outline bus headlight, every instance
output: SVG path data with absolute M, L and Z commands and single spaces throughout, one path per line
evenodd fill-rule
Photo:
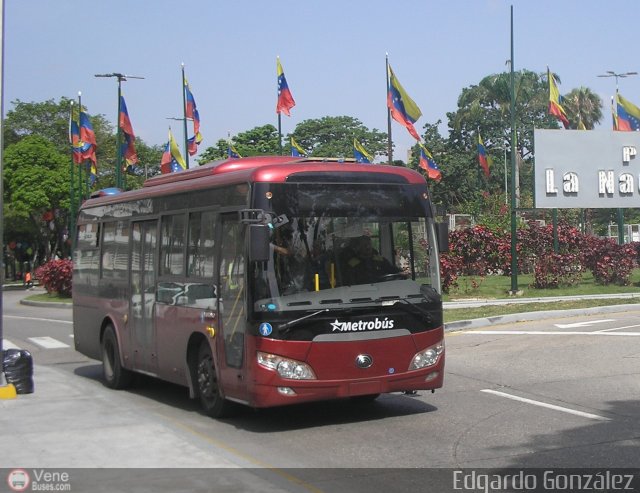
M 415 370 L 435 365 L 438 361 L 439 357 L 444 351 L 444 341 L 441 342 L 422 351 L 415 354 L 411 363 L 408 370 Z
M 308 380 L 317 379 L 311 367 L 305 363 L 275 355 L 261 352 L 257 352 L 257 361 L 259 365 L 267 369 L 275 371 L 283 378 L 287 379 L 302 380 Z

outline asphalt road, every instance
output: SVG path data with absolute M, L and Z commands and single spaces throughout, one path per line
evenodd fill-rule
M 100 365 L 72 351 L 71 309 L 26 307 L 18 303 L 20 293 L 4 292 L 4 336 L 11 344 L 31 350 L 36 364 L 36 392 L 11 401 L 0 401 L 0 422 L 4 443 L 24 443 L 17 462 L 9 455 L 0 454 L 0 467 L 152 467 L 238 467 L 248 475 L 223 480 L 243 491 L 285 491 L 399 491 L 408 489 L 422 471 L 442 470 L 448 487 L 452 470 L 463 468 L 638 468 L 640 464 L 640 307 L 631 306 L 612 313 L 553 318 L 449 332 L 446 337 L 446 375 L 444 388 L 433 393 L 383 395 L 372 403 L 340 401 L 262 410 L 243 409 L 236 418 L 216 421 L 201 415 L 197 404 L 189 400 L 185 389 L 143 377 L 134 389 L 122 392 L 109 391 L 100 382 Z M 55 454 L 46 454 L 36 439 L 20 442 L 21 422 L 38 415 L 34 408 L 54 403 L 61 414 L 43 417 L 51 427 L 66 428 L 66 445 Z M 102 404 L 91 407 L 91 434 L 81 435 L 68 415 L 88 398 Z M 106 442 L 99 429 L 107 423 L 112 436 L 125 428 L 127 440 Z M 47 390 L 48 382 L 69 389 L 70 398 Z M 130 446 L 139 437 L 145 453 Z M 74 453 L 74 444 L 81 447 L 82 454 Z

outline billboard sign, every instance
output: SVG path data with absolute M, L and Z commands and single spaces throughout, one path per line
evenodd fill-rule
M 640 208 L 640 132 L 565 130 L 534 129 L 535 166 L 534 175 L 535 187 L 535 208 Z

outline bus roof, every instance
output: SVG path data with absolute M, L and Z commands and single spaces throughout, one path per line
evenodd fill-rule
M 145 181 L 143 188 L 114 195 L 105 195 L 87 200 L 83 205 L 83 209 L 94 205 L 120 202 L 155 196 L 166 195 L 221 185 L 255 182 L 268 182 L 283 183 L 293 175 L 301 173 L 323 174 L 327 173 L 334 177 L 339 173 L 358 174 L 362 173 L 364 180 L 357 180 L 358 183 L 366 182 L 365 174 L 385 174 L 393 176 L 396 184 L 398 178 L 408 184 L 425 184 L 425 178 L 418 172 L 407 167 L 357 163 L 352 160 L 342 160 L 327 158 L 316 158 L 281 156 L 256 156 L 244 158 L 217 161 L 179 172 L 153 177 Z
M 419 174 L 407 168 L 393 166 L 375 165 L 357 163 L 352 159 L 345 160 L 336 158 L 317 158 L 282 156 L 255 156 L 253 157 L 228 159 L 220 161 L 216 161 L 200 166 L 176 173 L 165 174 L 147 179 L 143 186 L 148 187 L 185 180 L 198 179 L 205 176 L 218 175 L 235 171 L 246 170 L 252 170 L 259 171 L 262 167 L 275 165 L 284 166 L 280 171 L 289 174 L 300 171 L 300 165 L 314 164 L 321 165 L 308 171 L 337 171 L 360 172 L 365 171 L 369 173 L 374 172 L 380 172 L 403 175 L 408 182 L 415 182 L 416 176 L 409 176 L 414 174 L 418 176 L 418 183 L 425 179 Z M 297 170 L 287 169 L 286 165 L 295 165 Z M 269 181 L 283 181 L 277 179 L 273 176 Z M 401 170 L 409 171 L 409 174 L 404 174 Z M 256 181 L 262 181 L 255 176 Z

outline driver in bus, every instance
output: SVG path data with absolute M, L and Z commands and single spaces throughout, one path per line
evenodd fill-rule
M 377 252 L 372 245 L 372 240 L 370 236 L 364 235 L 354 239 L 352 243 L 353 254 L 347 261 L 345 266 L 346 276 L 349 285 L 372 283 L 379 281 L 386 275 L 393 274 L 399 274 L 400 270 Z

